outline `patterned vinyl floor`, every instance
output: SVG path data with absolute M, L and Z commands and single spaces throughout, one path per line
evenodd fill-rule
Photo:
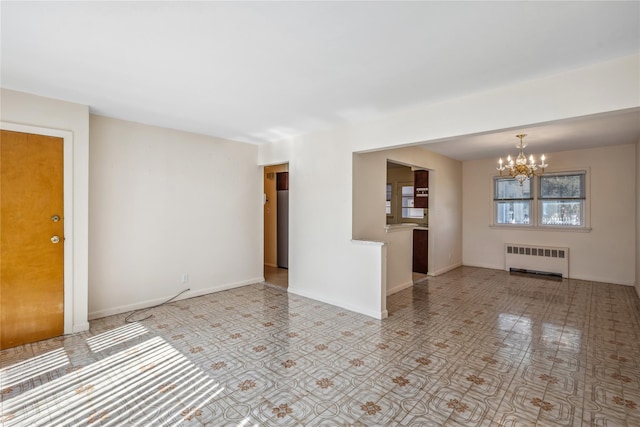
M 91 331 L 0 351 L 2 407 L 0 417 L 4 426 L 127 425 L 332 426 L 349 425 L 372 426 L 640 426 L 640 302 L 632 287 L 572 280 L 554 281 L 510 275 L 501 271 L 464 267 L 438 277 L 431 277 L 388 298 L 389 318 L 381 321 L 291 294 L 280 288 L 263 283 L 176 302 L 152 311 L 153 319 L 125 325 L 124 314 L 91 321 Z

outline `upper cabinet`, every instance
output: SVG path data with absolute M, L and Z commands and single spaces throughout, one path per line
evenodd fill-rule
M 414 173 L 414 208 L 428 208 L 429 206 L 428 202 L 429 192 L 429 171 L 423 170 L 415 170 Z

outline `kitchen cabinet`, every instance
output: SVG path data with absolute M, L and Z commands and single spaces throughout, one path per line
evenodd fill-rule
M 429 171 L 423 170 L 415 170 L 414 173 L 414 208 L 428 208 L 429 206 L 428 202 L 429 192 Z
M 414 229 L 413 232 L 413 272 L 428 274 L 428 230 Z

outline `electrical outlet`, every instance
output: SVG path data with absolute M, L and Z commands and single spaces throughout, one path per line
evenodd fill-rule
M 189 279 L 189 277 L 188 273 L 183 273 L 181 276 L 181 284 L 185 284 L 188 283 Z

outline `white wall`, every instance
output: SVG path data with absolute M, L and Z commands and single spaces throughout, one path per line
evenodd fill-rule
M 0 96 L 0 120 L 4 122 L 49 129 L 69 131 L 72 135 L 72 165 L 65 165 L 65 180 L 67 168 L 72 167 L 72 219 L 72 235 L 65 229 L 66 245 L 71 242 L 73 249 L 72 277 L 65 276 L 65 302 L 69 301 L 72 305 L 72 316 L 70 328 L 67 328 L 67 319 L 65 319 L 65 332 L 77 332 L 89 329 L 87 318 L 88 284 L 88 231 L 89 135 L 89 108 L 85 106 L 37 96 L 5 89 L 1 89 Z M 72 297 L 67 299 L 66 290 L 70 280 Z
M 432 152 L 420 147 L 407 147 L 396 149 L 354 154 L 353 184 L 353 235 L 355 239 L 383 241 L 387 242 L 387 294 L 412 284 L 412 231 L 407 229 L 389 232 L 385 231 L 386 219 L 385 209 L 387 173 L 387 160 L 420 167 L 430 170 L 429 189 L 430 194 L 429 207 L 429 273 L 436 275 L 448 271 L 462 264 L 462 163 Z
M 396 271 L 410 273 L 410 258 L 399 256 L 398 261 L 407 263 L 408 268 L 400 267 L 396 270 L 391 246 L 379 247 L 386 252 L 386 264 L 376 271 L 369 258 L 385 257 L 381 254 L 364 254 L 364 249 L 370 246 L 353 244 L 350 240 L 385 241 L 390 240 L 384 232 L 386 219 L 385 210 L 386 158 L 403 163 L 413 164 L 434 170 L 433 181 L 430 175 L 430 195 L 433 199 L 435 208 L 429 210 L 431 224 L 440 224 L 430 239 L 433 265 L 429 269 L 437 274 L 461 264 L 461 163 L 416 147 L 369 154 L 353 154 L 350 148 L 350 131 L 338 129 L 309 135 L 293 143 L 273 144 L 262 148 L 261 164 L 269 164 L 289 160 L 290 192 L 289 291 L 380 318 L 386 316 L 386 289 L 397 285 L 386 283 L 386 279 Z M 378 205 L 369 209 L 372 200 L 376 200 Z M 359 213 L 352 217 L 352 209 L 357 208 Z M 368 155 L 375 161 L 367 160 Z
M 379 280 L 372 280 L 372 266 L 366 263 L 357 247 L 350 243 L 351 236 L 360 236 L 360 229 L 353 229 L 352 204 L 354 195 L 352 191 L 353 153 L 402 147 L 410 144 L 549 121 L 638 107 L 640 55 L 633 55 L 554 75 L 514 84 L 436 104 L 418 106 L 378 119 L 261 146 L 259 164 L 264 165 L 289 162 L 291 183 L 290 196 L 290 238 L 289 291 L 303 294 L 353 310 L 369 314 L 379 312 L 386 300 L 385 272 L 378 271 Z M 435 239 L 433 248 L 439 256 L 456 257 L 454 241 Z M 438 202 L 456 212 L 455 199 Z M 384 210 L 379 220 L 370 217 L 370 226 L 384 221 Z M 624 279 L 629 280 L 628 266 L 636 264 L 627 261 Z M 447 265 L 446 260 L 437 259 L 438 265 Z M 462 199 L 465 210 L 472 209 Z M 635 244 L 630 247 L 635 254 Z
M 429 183 L 429 245 L 430 259 L 429 270 L 430 274 L 438 275 L 450 270 L 462 264 L 462 168 L 461 162 L 418 147 L 390 150 L 386 151 L 388 159 L 407 164 L 423 167 L 430 170 Z
M 464 211 L 463 216 L 464 229 L 463 236 L 463 263 L 466 265 L 504 269 L 504 243 L 517 243 L 552 246 L 566 246 L 570 248 L 569 269 L 570 278 L 629 285 L 633 285 L 635 281 L 636 251 L 635 245 L 636 225 L 635 205 L 636 201 L 635 176 L 635 145 L 623 145 L 583 150 L 553 153 L 548 153 L 549 172 L 587 169 L 590 188 L 586 203 L 590 204 L 591 232 L 548 231 L 496 228 L 491 228 L 493 209 L 493 180 L 496 164 L 495 158 L 463 162 Z M 535 146 L 528 149 L 535 151 Z
M 351 219 L 352 203 L 352 156 L 349 147 L 343 143 L 344 135 L 327 132 L 314 134 L 300 141 L 272 145 L 266 152 L 262 146 L 261 164 L 289 163 L 289 292 L 322 301 L 377 318 L 386 317 L 386 298 L 382 297 L 386 284 L 382 272 L 386 266 L 386 247 L 379 244 L 364 244 L 352 241 Z
M 188 287 L 192 290 L 182 297 L 189 297 L 263 280 L 262 168 L 257 167 L 257 146 L 92 115 L 90 119 L 91 154 L 90 159 L 90 178 L 89 315 L 93 318 L 147 306 L 162 301 Z M 188 284 L 180 283 L 183 272 L 189 275 Z

